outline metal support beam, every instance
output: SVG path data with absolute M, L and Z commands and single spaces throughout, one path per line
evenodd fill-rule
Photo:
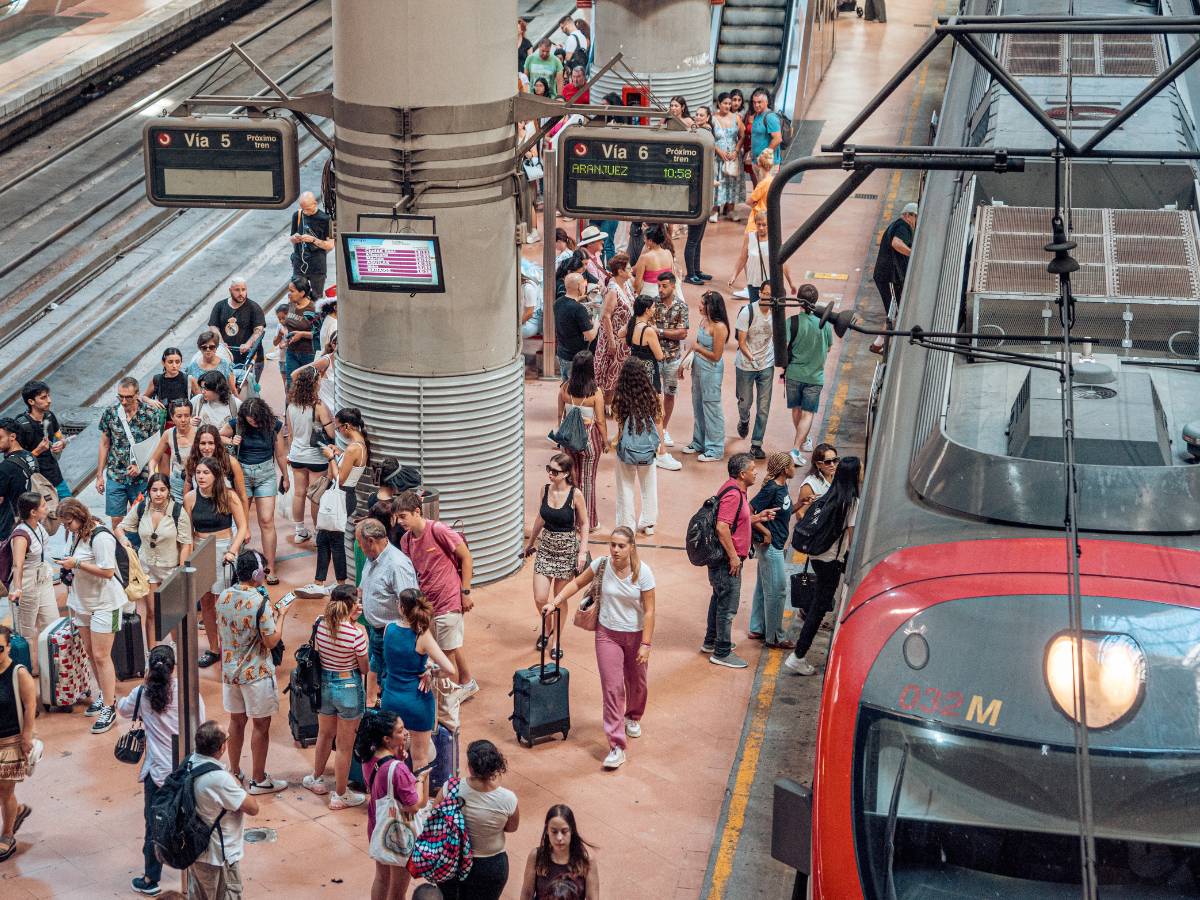
M 291 97 L 235 42 L 230 45 L 231 51 L 237 54 L 251 69 L 262 80 L 284 101 L 290 101 Z M 306 113 L 296 109 L 290 109 L 294 116 L 309 133 L 331 152 L 335 149 L 333 142 L 312 120 Z

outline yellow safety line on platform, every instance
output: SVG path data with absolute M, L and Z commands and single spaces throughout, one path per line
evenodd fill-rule
M 707 900 L 723 900 L 725 887 L 733 872 L 733 865 L 745 820 L 751 789 L 756 777 L 776 683 L 784 654 L 763 649 L 770 655 L 763 669 L 761 683 L 753 699 L 753 709 L 722 833 Z M 848 358 L 842 365 L 839 385 L 826 422 L 825 442 L 832 442 L 840 425 L 843 409 L 848 395 L 849 375 L 854 365 Z M 929 65 L 927 60 L 920 68 L 909 111 L 908 122 L 902 140 L 906 144 L 910 142 L 926 80 Z M 894 210 L 902 173 L 898 169 L 893 174 L 884 210 Z M 882 230 L 876 235 L 876 243 L 882 236 Z

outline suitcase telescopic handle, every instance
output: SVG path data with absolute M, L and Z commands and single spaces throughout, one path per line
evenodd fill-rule
M 546 622 L 547 616 L 541 616 L 541 630 L 540 635 L 542 639 L 538 642 L 540 650 L 540 659 L 539 682 L 546 684 L 553 684 L 561 678 L 561 607 L 557 605 L 554 610 L 555 622 L 555 640 L 554 669 L 552 673 L 548 675 L 546 669 L 546 651 L 547 643 Z

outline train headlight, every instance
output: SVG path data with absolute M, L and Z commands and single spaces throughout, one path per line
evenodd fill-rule
M 1092 729 L 1103 729 L 1119 723 L 1134 715 L 1145 693 L 1146 663 L 1144 652 L 1133 638 L 1125 634 L 1094 632 L 1084 632 L 1082 644 L 1086 714 L 1085 725 Z M 1076 651 L 1079 644 L 1070 634 L 1060 633 L 1051 640 L 1046 649 L 1044 671 L 1047 687 L 1055 706 L 1068 718 L 1077 719 L 1074 687 L 1078 669 Z

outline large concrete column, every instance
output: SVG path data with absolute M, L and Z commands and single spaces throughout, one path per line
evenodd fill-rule
M 594 11 L 595 65 L 602 65 L 618 52 L 624 53 L 622 63 L 648 83 L 654 96 L 666 106 L 671 96 L 681 95 L 687 98 L 690 110 L 713 101 L 714 65 L 710 50 L 712 13 L 710 0 L 597 0 Z M 620 93 L 622 85 L 628 83 L 619 65 L 600 78 L 590 91 L 592 102 L 601 103 L 608 92 Z
M 473 554 L 477 582 L 493 581 L 516 569 L 523 538 L 523 360 L 518 336 L 516 214 L 512 157 L 516 137 L 511 103 L 517 90 L 512 55 L 516 0 L 333 0 L 333 27 L 338 231 L 387 231 L 386 220 L 359 220 L 362 214 L 389 214 L 398 203 L 400 212 L 436 217 L 447 287 L 446 294 L 410 294 L 353 291 L 339 284 L 339 404 L 360 407 L 369 426 L 375 456 L 392 454 L 421 468 L 425 483 L 440 490 L 442 520 L 461 519 Z M 462 61 L 470 61 L 470 77 L 461 77 Z M 347 271 L 339 248 L 339 272 Z

